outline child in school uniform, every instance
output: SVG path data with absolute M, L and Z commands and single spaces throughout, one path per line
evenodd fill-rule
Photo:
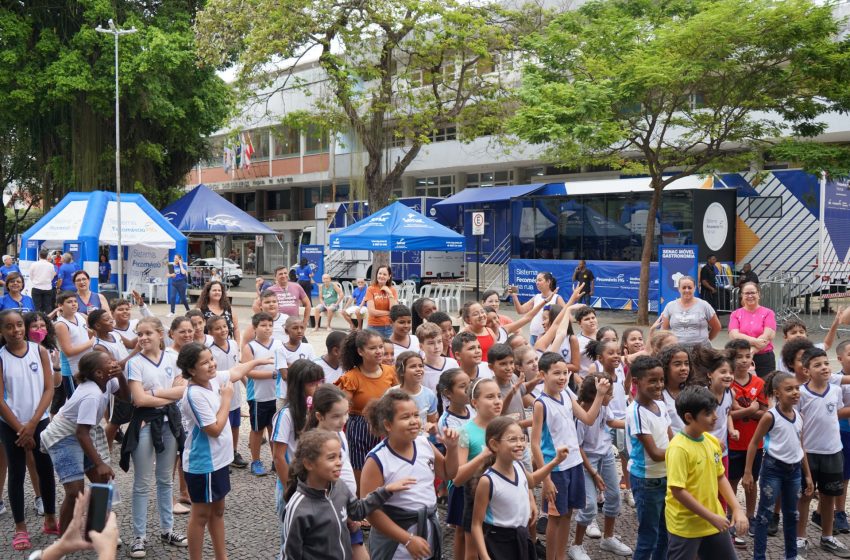
M 537 509 L 532 489 L 566 457 L 569 451 L 565 446 L 559 447 L 551 461 L 533 473 L 526 470 L 521 462 L 526 448 L 526 440 L 522 429 L 514 419 L 502 416 L 496 419 L 488 425 L 485 436 L 486 447 L 491 453 L 488 465 L 476 484 L 472 528 L 472 536 L 478 556 L 482 560 L 534 560 L 536 556 L 534 545 L 530 537 L 529 526 L 533 525 Z
M 459 367 L 457 361 L 442 355 L 442 332 L 439 326 L 430 322 L 425 322 L 417 328 L 416 335 L 420 342 L 420 347 L 423 355 L 425 370 L 423 385 L 436 392 L 441 375 L 447 370 Z
M 416 335 L 411 334 L 412 326 L 412 312 L 406 305 L 400 304 L 396 304 L 391 307 L 390 312 L 390 319 L 392 323 L 392 333 L 389 339 L 392 343 L 394 347 L 394 355 L 397 356 L 403 352 L 407 351 L 420 352 L 420 346 L 419 341 Z
M 344 371 L 341 364 L 342 346 L 347 333 L 340 331 L 333 331 L 327 335 L 325 343 L 326 345 L 326 354 L 315 360 L 318 365 L 323 369 L 325 377 L 325 383 L 333 384 L 343 375 Z
M 632 490 L 636 504 L 638 528 L 635 550 L 633 556 L 634 560 L 667 560 L 668 536 L 665 521 L 665 499 L 667 480 L 665 461 L 665 452 L 673 436 L 666 406 L 663 401 L 664 373 L 661 362 L 654 357 L 640 356 L 633 361 L 630 371 L 636 391 L 635 400 L 628 406 L 626 418 L 626 441 L 629 458 L 628 468 Z
M 373 511 L 368 517 L 372 527 L 369 537 L 370 557 L 375 560 L 440 557 L 442 532 L 437 514 L 434 484 L 435 477 L 445 480 L 453 479 L 457 473 L 458 460 L 457 453 L 458 434 L 449 428 L 443 436 L 443 443 L 447 449 L 445 457 L 423 436 L 419 434 L 419 415 L 415 402 L 405 393 L 394 389 L 371 404 L 367 410 L 370 426 L 374 432 L 386 435 L 385 439 L 368 454 L 360 480 L 360 495 L 365 496 L 382 485 L 410 478 L 416 479 L 407 491 L 393 495 L 380 510 Z
M 287 368 L 299 359 L 304 359 L 316 362 L 317 356 L 311 344 L 303 340 L 304 333 L 306 329 L 301 318 L 294 316 L 287 319 L 285 325 L 285 331 L 288 338 L 282 345 L 282 356 L 285 362 L 277 367 Z M 287 374 L 285 373 L 276 379 L 276 393 L 279 400 L 277 409 L 280 409 L 284 405 L 280 400 L 286 398 L 287 392 Z
M 569 447 L 569 455 L 544 479 L 543 486 L 544 509 L 548 509 L 549 520 L 546 528 L 547 560 L 561 560 L 565 558 L 572 509 L 584 508 L 586 497 L 582 461 L 578 443 L 575 420 L 591 425 L 595 422 L 610 384 L 607 379 L 596 379 L 597 395 L 591 407 L 587 411 L 580 406 L 572 393 L 567 390 L 568 368 L 562 355 L 548 351 L 541 356 L 538 365 L 543 374 L 543 385 L 541 394 L 534 402 L 531 440 L 534 465 L 543 465 L 554 458 L 557 447 L 565 446 Z
M 207 321 L 207 330 L 213 338 L 209 348 L 216 363 L 217 369 L 223 371 L 228 371 L 240 363 L 240 356 L 238 344 L 229 335 L 229 329 L 225 318 L 221 316 L 212 316 Z M 243 382 L 241 379 L 237 381 L 231 381 L 232 389 L 232 396 L 230 400 L 229 422 L 232 436 L 234 458 L 231 466 L 238 468 L 246 468 L 248 464 L 237 450 L 241 423 L 242 387 Z
M 764 379 L 765 396 L 776 402 L 761 418 L 749 444 L 742 483 L 749 493 L 755 493 L 755 476 L 754 469 L 758 448 L 763 443 L 764 448 L 760 474 L 758 478 L 760 493 L 758 512 L 755 518 L 753 554 L 753 560 L 765 560 L 769 526 L 773 521 L 775 503 L 780 501 L 783 518 L 784 546 L 785 558 L 798 558 L 796 533 L 797 497 L 800 493 L 804 477 L 806 482 L 805 494 L 811 495 L 813 491 L 812 480 L 802 443 L 803 421 L 796 409 L 800 400 L 800 384 L 792 373 L 774 372 Z
M 192 505 L 187 530 L 189 554 L 190 560 L 201 560 L 203 556 L 204 533 L 208 527 L 216 560 L 227 558 L 224 521 L 225 497 L 230 491 L 229 467 L 233 460 L 232 432 L 229 425 L 230 403 L 233 393 L 232 384 L 240 381 L 252 368 L 272 362 L 272 358 L 264 358 L 233 366 L 228 370 L 217 370 L 217 364 L 210 349 L 193 342 L 182 347 L 176 361 L 183 377 L 188 380 L 184 398 L 179 403 L 187 428 L 187 434 L 182 461 L 183 468 Z
M 746 534 L 748 522 L 725 476 L 720 444 L 711 432 L 718 419 L 716 396 L 706 388 L 695 386 L 684 389 L 675 403 L 686 428 L 672 439 L 666 453 L 667 478 L 667 491 L 665 501 L 665 522 L 670 536 L 667 558 L 671 560 L 691 560 L 696 557 L 737 560 L 728 529 L 733 524 L 737 534 Z M 731 523 L 727 520 L 725 509 L 718 497 L 728 504 L 732 515 Z

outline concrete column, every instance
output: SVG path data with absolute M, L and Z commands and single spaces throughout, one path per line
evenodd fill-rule
M 467 178 L 467 172 L 456 172 L 453 177 L 454 187 L 454 192 L 458 193 L 466 188 Z
M 523 185 L 527 183 L 526 172 L 524 168 L 518 167 L 510 169 L 513 173 L 513 178 L 512 185 Z
M 416 196 L 415 187 L 415 182 L 416 178 L 412 176 L 402 176 L 402 197 L 411 197 Z
M 256 219 L 263 221 L 266 216 L 267 200 L 266 191 L 262 190 L 256 190 L 255 193 L 255 197 Z

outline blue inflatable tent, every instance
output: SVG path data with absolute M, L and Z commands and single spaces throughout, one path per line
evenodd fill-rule
M 100 246 L 111 246 L 110 259 L 114 261 L 117 257 L 118 228 L 117 223 L 117 205 L 115 193 L 102 191 L 70 193 L 22 235 L 21 268 L 26 271 L 37 258 L 41 245 L 71 253 L 82 269 L 90 274 L 92 290 L 97 290 Z M 168 251 L 169 261 L 176 252 L 186 258 L 188 240 L 140 194 L 123 194 L 121 200 L 121 231 L 126 263 L 126 251 L 128 247 L 139 245 Z M 128 277 L 125 286 L 132 285 L 134 279 Z M 157 262 L 150 265 L 165 267 L 166 263 Z M 112 271 L 117 271 L 117 267 L 113 261 Z M 125 276 L 127 275 L 129 266 L 125 266 Z

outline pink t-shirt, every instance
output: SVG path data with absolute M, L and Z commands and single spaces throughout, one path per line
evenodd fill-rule
M 288 282 L 286 287 L 284 288 L 277 284 L 272 285 L 267 289 L 276 293 L 278 301 L 279 313 L 288 316 L 297 316 L 299 313 L 299 305 L 302 300 L 307 297 L 303 288 L 299 285 L 293 282 Z
M 770 309 L 765 307 L 759 306 L 753 313 L 744 308 L 740 308 L 736 310 L 731 314 L 728 326 L 729 331 L 736 330 L 745 335 L 756 338 L 762 335 L 767 327 L 776 331 L 776 322 L 774 312 Z M 771 342 L 758 354 L 772 352 L 774 348 Z

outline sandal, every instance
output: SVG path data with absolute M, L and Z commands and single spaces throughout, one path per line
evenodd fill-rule
M 43 526 L 42 532 L 47 535 L 51 535 L 58 536 L 60 535 L 60 530 L 59 523 L 55 522 L 52 527 L 46 523 Z
M 30 537 L 27 531 L 16 531 L 13 538 L 12 543 L 13 548 L 18 551 L 28 550 L 32 548 Z

